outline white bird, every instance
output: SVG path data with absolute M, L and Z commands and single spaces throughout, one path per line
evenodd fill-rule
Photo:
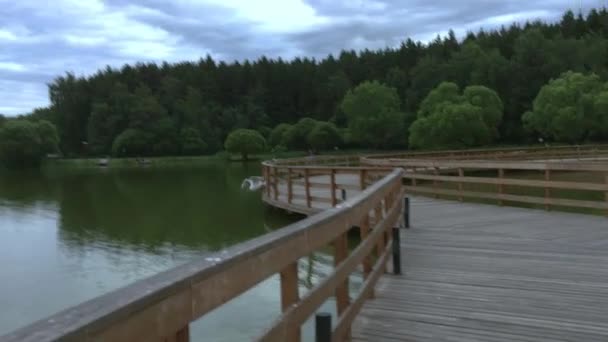
M 247 178 L 243 181 L 241 185 L 241 189 L 243 189 L 251 191 L 256 191 L 264 187 L 265 186 L 265 182 L 263 178 L 258 176 L 253 176 L 248 178 Z

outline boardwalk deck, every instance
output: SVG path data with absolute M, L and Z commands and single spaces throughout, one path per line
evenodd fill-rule
M 353 341 L 608 341 L 608 220 L 604 217 L 456 202 L 414 197 L 412 201 L 412 229 L 404 231 L 401 239 L 403 276 L 384 275 L 376 286 L 376 298 L 366 302 L 353 327 Z

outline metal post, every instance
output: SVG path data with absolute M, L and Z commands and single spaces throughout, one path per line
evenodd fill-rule
M 404 200 L 404 211 L 403 215 L 405 228 L 410 228 L 410 199 L 407 197 L 405 197 Z
M 315 316 L 315 342 L 331 342 L 332 328 L 332 318 L 331 314 L 323 312 L 324 313 L 317 313 Z
M 392 245 L 393 267 L 393 272 L 396 276 L 401 274 L 401 264 L 400 241 L 400 227 L 392 227 Z

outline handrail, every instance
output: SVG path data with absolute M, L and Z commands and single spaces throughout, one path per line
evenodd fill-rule
M 348 336 L 352 320 L 360 308 L 363 300 L 368 297 L 386 262 L 389 243 L 389 229 L 397 225 L 402 205 L 402 170 L 396 169 L 368 187 L 360 194 L 338 204 L 333 208 L 290 225 L 284 228 L 142 280 L 68 309 L 4 336 L 0 337 L 1 341 L 53 341 L 57 340 L 106 341 L 189 341 L 189 323 L 275 274 L 280 273 L 283 315 L 261 340 L 268 341 L 299 340 L 299 330 L 307 315 L 335 292 L 340 320 L 334 336 Z M 297 261 L 330 243 L 334 245 L 336 271 L 299 301 L 297 275 Z M 363 291 L 354 303 L 350 306 L 347 280 L 358 264 L 362 264 L 366 280 Z M 348 256 L 347 232 L 354 226 L 360 226 L 362 243 Z M 371 265 L 371 250 L 377 248 L 377 260 L 375 266 Z
M 411 181 L 405 188 L 409 192 L 438 197 L 445 196 L 458 199 L 469 198 L 492 200 L 503 206 L 507 202 L 521 203 L 544 206 L 547 211 L 555 206 L 562 207 L 599 210 L 608 215 L 608 161 L 555 160 L 549 161 L 525 160 L 472 160 L 393 158 L 387 159 L 378 159 L 363 157 L 360 164 L 372 167 L 401 167 L 405 169 L 404 179 Z M 541 175 L 543 179 L 534 179 L 535 175 Z
M 436 159 L 445 158 L 453 160 L 458 159 L 473 159 L 477 158 L 488 159 L 500 159 L 511 156 L 517 159 L 523 159 L 522 157 L 527 155 L 536 158 L 543 155 L 552 156 L 557 156 L 569 152 L 571 156 L 575 156 L 587 153 L 596 153 L 600 151 L 608 157 L 608 145 L 604 144 L 598 144 L 594 145 L 567 145 L 551 146 L 499 148 L 468 149 L 452 150 L 428 151 L 416 151 L 392 153 L 377 154 L 365 156 L 365 158 L 372 159 L 383 159 L 396 158 L 400 159 L 409 158 L 427 158 Z
M 293 161 L 268 161 L 263 164 L 262 169 L 267 188 L 263 196 L 264 201 L 276 207 L 305 214 L 313 214 L 321 211 L 329 205 L 340 201 L 339 195 L 342 190 L 363 190 L 367 185 L 396 167 L 401 167 L 407 171 L 404 178 L 412 183 L 405 188 L 410 192 L 437 197 L 442 196 L 459 199 L 470 198 L 496 200 L 499 205 L 515 202 L 544 206 L 546 210 L 556 206 L 600 210 L 606 209 L 608 215 L 608 192 L 605 188 L 608 181 L 608 145 L 585 145 L 575 146 L 464 150 L 419 152 L 361 156 L 357 167 L 312 165 L 300 159 Z M 563 175 L 575 172 L 590 174 L 594 180 L 584 179 L 560 179 Z M 518 175 L 522 172 L 542 172 L 543 180 L 523 179 Z M 579 190 L 591 193 L 590 198 L 569 198 Z M 351 159 L 347 156 L 312 157 L 327 160 Z M 522 193 L 513 192 L 514 187 L 523 189 Z M 350 183 L 341 181 L 351 176 Z M 542 194 L 537 193 L 538 188 L 544 190 Z M 358 177 L 358 183 L 352 177 Z M 432 187 L 423 185 L 430 183 Z

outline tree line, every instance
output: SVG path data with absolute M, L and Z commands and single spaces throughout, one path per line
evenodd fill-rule
M 56 125 L 60 140 L 60 150 L 67 155 L 189 155 L 214 153 L 223 149 L 229 133 L 238 129 L 256 130 L 264 139 L 268 149 L 325 149 L 334 147 L 417 148 L 466 147 L 498 143 L 520 144 L 534 142 L 541 138 L 551 141 L 578 142 L 608 138 L 593 120 L 606 124 L 605 98 L 603 80 L 608 80 L 608 11 L 604 8 L 577 15 L 568 10 L 558 22 L 532 22 L 470 33 L 460 41 L 453 32 L 425 44 L 408 39 L 397 47 L 378 50 L 346 51 L 322 59 L 298 58 L 289 61 L 262 57 L 254 61 L 219 62 L 209 56 L 194 62 L 126 65 L 119 69 L 108 67 L 90 76 L 78 77 L 70 73 L 57 78 L 49 86 L 51 106 L 34 110 L 27 118 L 34 121 L 46 120 Z M 581 76 L 591 84 L 579 89 Z M 578 133 L 555 132 L 574 127 Z M 563 96 L 562 91 L 571 91 L 580 95 Z M 541 90 L 545 85 L 553 90 Z

